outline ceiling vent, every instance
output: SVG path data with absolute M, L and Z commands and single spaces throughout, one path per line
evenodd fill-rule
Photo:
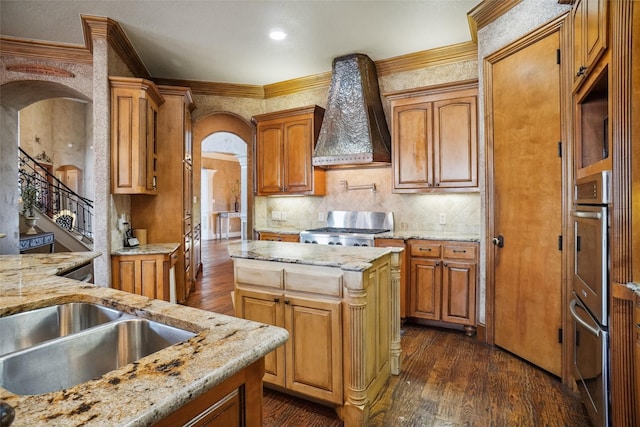
M 332 77 L 327 106 L 312 161 L 313 165 L 323 167 L 388 166 L 391 161 L 391 139 L 381 102 L 375 63 L 365 54 L 352 54 L 334 59 Z

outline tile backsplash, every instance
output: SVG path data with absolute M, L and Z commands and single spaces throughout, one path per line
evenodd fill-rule
M 254 219 L 256 227 L 309 229 L 324 226 L 325 222 L 320 220 L 320 216 L 326 217 L 326 212 L 332 210 L 393 211 L 396 230 L 433 230 L 480 235 L 481 201 L 480 193 L 420 194 L 392 194 L 392 170 L 389 166 L 383 168 L 339 169 L 327 171 L 327 195 L 323 197 L 284 196 L 280 197 L 256 197 L 254 205 Z M 376 191 L 366 190 L 346 190 L 343 181 L 347 182 L 349 186 L 367 186 L 375 183 Z M 439 224 L 441 213 L 446 217 L 446 225 Z M 274 213 L 282 219 L 273 219 Z

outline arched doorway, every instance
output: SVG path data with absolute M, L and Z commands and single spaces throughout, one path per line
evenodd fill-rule
M 19 212 L 17 206 L 19 197 L 18 176 L 19 116 L 20 110 L 39 101 L 56 98 L 69 98 L 89 103 L 87 108 L 92 108 L 91 99 L 80 91 L 60 83 L 34 80 L 8 82 L 0 87 L 2 95 L 0 102 L 2 108 L 0 110 L 1 120 L 3 124 L 0 128 L 0 157 L 1 161 L 0 176 L 0 193 L 4 195 L 0 200 L 0 232 L 6 234 L 6 238 L 0 240 L 0 254 L 17 254 L 19 250 Z M 93 139 L 93 134 L 87 133 L 87 143 Z M 86 123 L 78 124 L 84 127 Z

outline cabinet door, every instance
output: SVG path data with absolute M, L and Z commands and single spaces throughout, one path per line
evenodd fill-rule
M 283 167 L 284 155 L 283 150 L 284 128 L 282 123 L 279 122 L 274 124 L 259 125 L 257 133 L 257 152 L 258 156 L 256 169 L 257 173 L 257 189 L 258 195 L 278 193 L 283 191 L 284 187 Z
M 285 326 L 291 335 L 286 345 L 286 385 L 287 389 L 298 392 L 330 402 L 342 404 L 343 394 L 342 375 L 343 362 L 342 351 L 341 306 L 340 301 L 327 301 L 296 298 L 285 295 Z
M 574 89 L 578 87 L 587 75 L 591 72 L 599 58 L 600 58 L 607 48 L 608 10 L 608 0 L 579 0 L 574 7 L 573 11 L 574 63 Z
M 410 293 L 409 316 L 429 320 L 440 320 L 441 308 L 441 272 L 440 261 L 436 259 L 420 258 L 411 258 L 410 275 Z
M 282 302 L 283 298 L 281 293 L 260 292 L 248 291 L 240 289 L 236 289 L 235 298 L 235 312 L 237 317 L 255 321 L 275 326 L 284 327 L 284 315 Z M 285 347 L 281 346 L 265 356 L 265 370 L 264 381 L 273 384 L 283 387 L 285 386 Z M 311 336 L 316 333 L 314 331 Z
M 259 235 L 260 240 L 273 241 L 297 242 L 299 242 L 299 234 L 285 234 L 266 232 L 260 232 Z
M 443 264 L 442 297 L 442 320 L 448 322 L 467 325 L 475 325 L 476 287 L 476 276 L 477 264 L 444 260 Z
M 313 146 L 312 119 L 301 119 L 284 124 L 284 191 L 289 192 L 308 192 L 312 190 L 312 165 L 311 161 Z
M 157 174 L 158 152 L 157 136 L 158 134 L 158 107 L 150 101 L 141 99 L 141 103 L 145 101 L 145 109 L 146 119 L 144 122 L 144 131 L 141 131 L 141 135 L 140 139 L 143 140 L 143 132 L 146 132 L 146 145 L 141 147 L 140 160 L 141 164 L 144 164 L 146 159 L 146 167 L 142 175 L 146 177 L 146 189 L 148 193 L 153 194 L 157 193 Z
M 429 188 L 433 186 L 432 143 L 432 130 L 432 102 L 417 102 L 407 105 L 400 104 L 393 108 L 393 156 L 394 190 L 411 190 Z
M 434 162 L 434 186 L 444 188 L 477 187 L 477 102 L 474 96 L 437 101 L 433 104 L 434 118 L 434 135 L 433 140 Z

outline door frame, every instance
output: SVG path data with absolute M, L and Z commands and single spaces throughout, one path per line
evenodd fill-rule
M 486 297 L 485 316 L 486 340 L 488 344 L 495 346 L 495 247 L 491 241 L 497 232 L 495 227 L 494 190 L 495 181 L 493 173 L 493 104 L 491 95 L 493 91 L 492 68 L 495 63 L 531 45 L 553 33 L 559 32 L 561 56 L 560 70 L 560 111 L 562 152 L 562 181 L 565 186 L 561 189 L 562 199 L 562 228 L 563 244 L 561 274 L 561 322 L 563 330 L 561 365 L 561 376 L 563 383 L 568 385 L 573 382 L 570 358 L 573 330 L 568 311 L 571 285 L 570 278 L 570 254 L 572 250 L 573 232 L 570 226 L 570 211 L 574 181 L 572 170 L 574 153 L 571 125 L 573 121 L 571 64 L 573 41 L 570 32 L 570 14 L 566 14 L 555 19 L 483 59 L 483 68 L 484 86 L 483 90 L 485 118 L 485 161 L 486 201 L 485 234 L 486 260 Z

